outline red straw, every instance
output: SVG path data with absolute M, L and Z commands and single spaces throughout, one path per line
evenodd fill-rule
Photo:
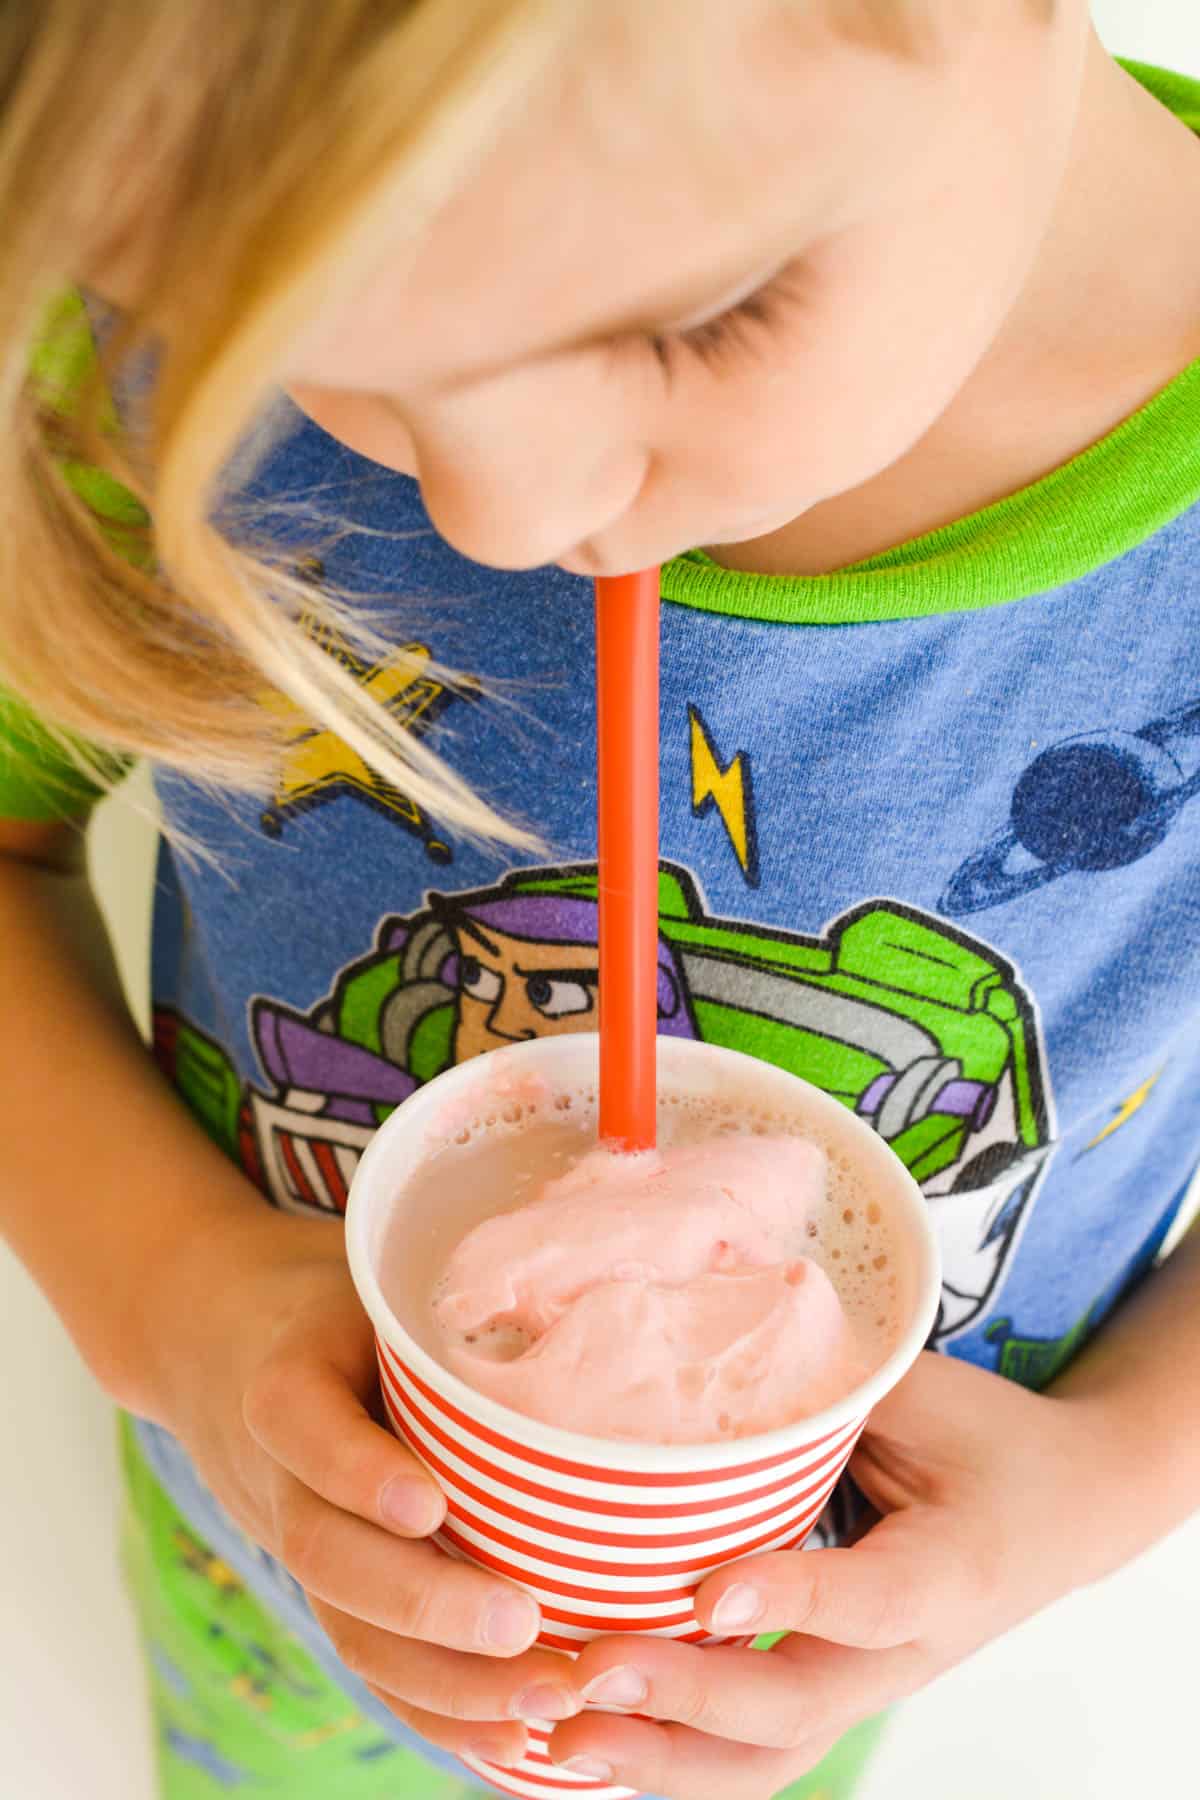
M 659 568 L 596 581 L 600 1018 L 600 1136 L 632 1151 L 653 1148 L 656 1138 L 656 1064 L 658 919 L 659 703 Z

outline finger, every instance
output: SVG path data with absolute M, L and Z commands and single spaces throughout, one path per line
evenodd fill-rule
M 825 1740 L 791 1751 L 756 1748 L 708 1736 L 678 1725 L 585 1714 L 557 1728 L 548 1743 L 551 1760 L 569 1771 L 598 1782 L 613 1782 L 642 1791 L 670 1796 L 670 1800 L 712 1800 L 714 1793 L 724 1800 L 768 1800 L 814 1765 L 829 1747 Z
M 928 1684 L 954 1660 L 913 1644 L 879 1652 L 837 1645 L 812 1637 L 794 1636 L 781 1641 L 768 1655 L 790 1669 L 811 1731 L 839 1734 L 863 1719 L 878 1714 Z
M 945 1515 L 918 1507 L 888 1515 L 852 1548 L 778 1553 L 749 1559 L 725 1569 L 703 1584 L 694 1603 L 698 1620 L 712 1632 L 723 1635 L 780 1630 L 799 1632 L 844 1645 L 879 1651 L 915 1641 L 961 1609 L 963 1595 L 972 1585 L 964 1558 L 945 1530 Z
M 602 1638 L 584 1647 L 572 1671 L 588 1706 L 628 1711 L 682 1724 L 712 1735 L 763 1748 L 793 1749 L 807 1741 L 812 1731 L 812 1714 L 793 1670 L 772 1656 L 746 1649 L 706 1648 L 650 1637 Z
M 694 1646 L 645 1637 L 599 1640 L 583 1649 L 573 1670 L 589 1708 L 622 1708 L 754 1747 L 801 1750 L 823 1735 L 835 1737 L 853 1724 L 910 1695 L 941 1671 L 935 1655 L 915 1645 L 882 1652 L 853 1649 L 794 1635 L 767 1652 Z
M 305 1364 L 298 1371 L 295 1359 L 264 1363 L 247 1389 L 242 1407 L 246 1426 L 261 1447 L 305 1486 L 338 1508 L 405 1536 L 426 1536 L 437 1530 L 445 1515 L 445 1497 L 430 1474 L 392 1434 L 373 1421 L 343 1372 L 326 1363 Z
M 456 1755 L 471 1755 L 509 1768 L 519 1763 L 527 1747 L 527 1733 L 520 1723 L 464 1724 L 410 1706 L 384 1691 L 366 1683 L 367 1688 L 406 1725 L 429 1743 Z
M 447 1718 L 465 1721 L 560 1721 L 576 1715 L 584 1703 L 573 1678 L 573 1662 L 549 1650 L 535 1649 L 511 1661 L 462 1653 L 390 1634 L 316 1599 L 311 1607 L 344 1663 L 367 1684 L 408 1705 Z
M 519 1588 L 477 1568 L 449 1557 L 428 1543 L 404 1541 L 335 1508 L 284 1475 L 284 1491 L 276 1497 L 275 1537 L 280 1560 L 306 1590 L 343 1612 L 401 1636 L 495 1657 L 510 1657 L 530 1648 L 540 1628 L 540 1609 L 532 1597 Z

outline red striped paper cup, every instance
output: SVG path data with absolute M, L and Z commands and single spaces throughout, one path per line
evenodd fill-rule
M 433 1473 L 447 1496 L 447 1516 L 437 1540 L 445 1551 L 493 1570 L 533 1593 L 542 1608 L 541 1644 L 570 1653 L 599 1634 L 647 1632 L 696 1643 L 715 1642 L 696 1621 L 691 1596 L 712 1570 L 746 1555 L 801 1546 L 824 1508 L 874 1404 L 900 1380 L 924 1345 L 935 1319 L 941 1285 L 937 1244 L 921 1191 L 880 1137 L 844 1106 L 785 1071 L 730 1050 L 680 1039 L 659 1038 L 659 1090 L 754 1108 L 803 1127 L 862 1171 L 908 1251 L 901 1295 L 904 1324 L 894 1350 L 866 1382 L 822 1413 L 759 1436 L 695 1445 L 666 1445 L 582 1436 L 512 1411 L 469 1387 L 437 1362 L 392 1312 L 376 1277 L 397 1198 L 416 1166 L 447 1143 L 447 1125 L 514 1084 L 532 1078 L 565 1093 L 595 1092 L 599 1045 L 593 1033 L 524 1042 L 454 1068 L 414 1093 L 377 1132 L 358 1165 L 347 1213 L 348 1254 L 356 1286 L 376 1330 L 382 1390 L 393 1429 Z M 530 1800 L 586 1794 L 593 1800 L 622 1800 L 631 1790 L 573 1776 L 549 1761 L 546 1730 L 532 1727 L 528 1755 L 513 1771 L 467 1758 L 472 1773 L 495 1789 Z

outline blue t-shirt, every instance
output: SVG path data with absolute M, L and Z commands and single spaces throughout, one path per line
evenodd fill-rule
M 853 605 L 820 581 L 730 575 L 701 559 L 680 559 L 663 576 L 659 1031 L 739 1047 L 794 1070 L 870 1120 L 922 1183 L 941 1236 L 946 1274 L 937 1346 L 1022 1380 L 1043 1384 L 1153 1259 L 1200 1157 L 1200 804 L 1200 506 L 1189 507 L 1139 545 L 1088 573 L 1008 604 L 953 607 L 955 576 L 914 563 L 859 573 Z M 500 574 L 463 560 L 431 527 L 415 482 L 370 465 L 305 421 L 259 474 L 263 497 L 312 491 L 349 526 L 313 577 L 387 599 L 383 627 L 402 649 L 359 677 L 498 806 L 533 823 L 552 849 L 536 862 L 465 844 L 371 774 L 347 746 L 298 716 L 277 791 L 266 801 L 216 799 L 175 776 L 157 783 L 169 824 L 217 851 L 218 866 L 161 852 L 152 983 L 157 1054 L 189 1105 L 275 1204 L 292 1211 L 341 1211 L 356 1158 L 375 1127 L 416 1085 L 481 1047 L 596 1023 L 597 980 L 579 954 L 597 945 L 592 585 L 556 569 Z M 1008 503 L 1002 544 L 943 552 L 954 569 L 1000 574 L 1027 530 L 1037 488 Z M 1188 372 L 1175 399 L 1200 417 L 1200 379 Z M 1107 475 L 1075 470 L 1092 507 Z M 435 670 L 448 664 L 467 678 L 452 686 Z
M 807 580 L 732 575 L 689 557 L 663 571 L 659 1031 L 738 1047 L 792 1069 L 871 1121 L 920 1180 L 941 1237 L 946 1277 L 936 1347 L 1034 1386 L 1049 1381 L 1155 1261 L 1200 1157 L 1200 498 L 1114 556 L 1131 483 L 1157 495 L 1187 436 L 1194 496 L 1200 497 L 1200 365 L 1101 448 L 1009 502 L 855 573 Z M 340 1212 L 358 1155 L 380 1120 L 416 1086 L 482 1045 L 596 1024 L 596 939 L 593 599 L 590 583 L 555 569 L 500 574 L 465 561 L 431 527 L 415 482 L 368 464 L 305 421 L 259 473 L 261 496 L 319 494 L 322 509 L 349 522 L 314 576 L 386 601 L 385 627 L 398 652 L 359 677 L 498 806 L 533 823 L 553 849 L 535 862 L 464 843 L 371 774 L 345 745 L 298 716 L 276 792 L 265 801 L 217 799 L 176 776 L 157 780 L 169 824 L 217 851 L 218 865 L 161 850 L 153 952 L 155 1050 L 187 1104 L 276 1205 L 295 1212 Z M 291 1584 L 260 1558 L 246 1563 L 173 1442 L 149 1426 L 141 1434 L 157 1473 L 201 1529 L 318 1649 L 320 1640 Z M 1011 590 L 1063 572 L 1083 538 L 1091 568 L 1019 597 Z M 451 665 L 468 679 L 450 687 L 434 665 Z

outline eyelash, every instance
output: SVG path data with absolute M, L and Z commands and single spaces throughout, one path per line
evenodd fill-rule
M 781 272 L 736 305 L 702 325 L 686 331 L 645 334 L 642 340 L 652 351 L 668 376 L 674 372 L 675 360 L 680 352 L 691 352 L 709 367 L 717 366 L 732 353 L 760 349 L 762 345 L 753 341 L 761 330 L 771 334 L 790 301 L 795 301 L 796 295 L 787 289 L 785 272 Z

